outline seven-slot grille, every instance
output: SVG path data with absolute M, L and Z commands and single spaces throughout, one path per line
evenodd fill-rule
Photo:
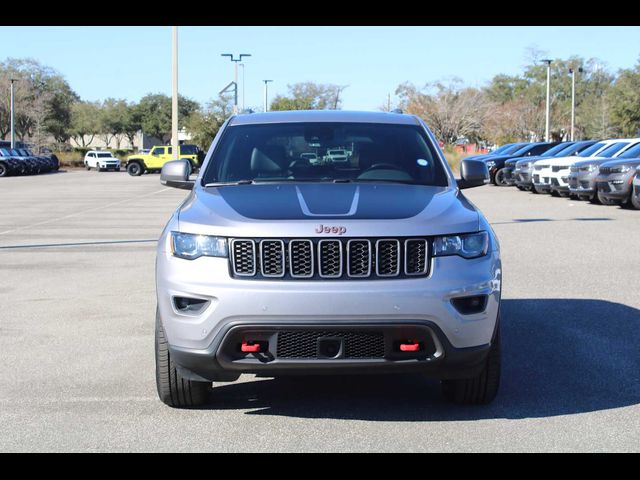
M 602 174 L 610 174 L 611 172 L 611 168 L 609 167 L 600 167 L 599 169 L 599 173 Z
M 232 275 L 238 277 L 304 279 L 377 278 L 386 278 L 427 275 L 429 267 L 429 243 L 427 239 L 421 238 L 398 239 L 394 238 L 371 239 L 361 238 L 347 239 L 235 239 L 230 241 L 231 248 L 230 255 Z

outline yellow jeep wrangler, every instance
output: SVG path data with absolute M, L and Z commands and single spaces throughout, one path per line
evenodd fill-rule
M 154 146 L 148 154 L 138 154 L 130 156 L 127 160 L 126 168 L 128 173 L 133 176 L 139 176 L 146 172 L 153 172 L 160 171 L 165 163 L 174 159 L 171 146 Z M 201 158 L 200 151 L 196 145 L 185 145 L 179 145 L 179 154 L 178 158 L 190 160 L 193 172 L 200 166 Z

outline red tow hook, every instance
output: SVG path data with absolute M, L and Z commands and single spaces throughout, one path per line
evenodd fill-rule
M 420 347 L 420 343 L 416 341 L 411 341 L 407 343 L 400 343 L 400 351 L 407 352 L 414 352 L 419 351 Z
M 261 350 L 261 346 L 259 342 L 252 342 L 250 343 L 246 341 L 243 341 L 241 345 L 241 351 L 245 353 L 253 353 L 260 352 Z

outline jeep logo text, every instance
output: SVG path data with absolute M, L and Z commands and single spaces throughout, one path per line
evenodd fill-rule
M 346 227 L 342 226 L 325 226 L 321 224 L 316 227 L 315 232 L 319 234 L 323 233 L 328 234 L 332 234 L 343 235 L 347 231 Z

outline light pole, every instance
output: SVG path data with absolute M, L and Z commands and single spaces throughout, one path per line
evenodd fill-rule
M 172 95 L 172 151 L 174 160 L 179 158 L 178 122 L 178 39 L 177 26 L 173 26 L 172 29 L 173 44 L 172 67 L 173 88 Z
M 10 132 L 11 149 L 15 148 L 15 122 L 14 101 L 14 83 L 18 80 L 14 79 L 10 79 Z
M 246 110 L 245 109 L 245 64 L 243 63 L 239 63 L 238 66 L 243 68 L 242 69 L 242 111 Z
M 575 69 L 571 68 L 569 69 L 572 79 L 572 87 L 571 102 L 572 106 L 571 111 L 571 141 L 574 141 L 575 119 Z M 578 73 L 582 73 L 583 71 L 582 67 L 578 67 Z
M 239 54 L 238 58 L 234 58 L 233 54 L 220 54 L 224 57 L 228 57 L 234 64 L 234 113 L 237 114 L 238 112 L 238 64 L 242 59 L 244 57 L 250 57 L 252 54 Z
M 273 80 L 263 80 L 264 84 L 264 112 L 267 112 L 268 110 L 268 84 L 269 82 L 273 82 Z
M 545 133 L 545 141 L 548 142 L 549 140 L 550 118 L 550 66 L 553 60 L 548 59 L 544 59 L 541 61 L 547 64 L 547 73 L 546 96 L 546 110 Z

